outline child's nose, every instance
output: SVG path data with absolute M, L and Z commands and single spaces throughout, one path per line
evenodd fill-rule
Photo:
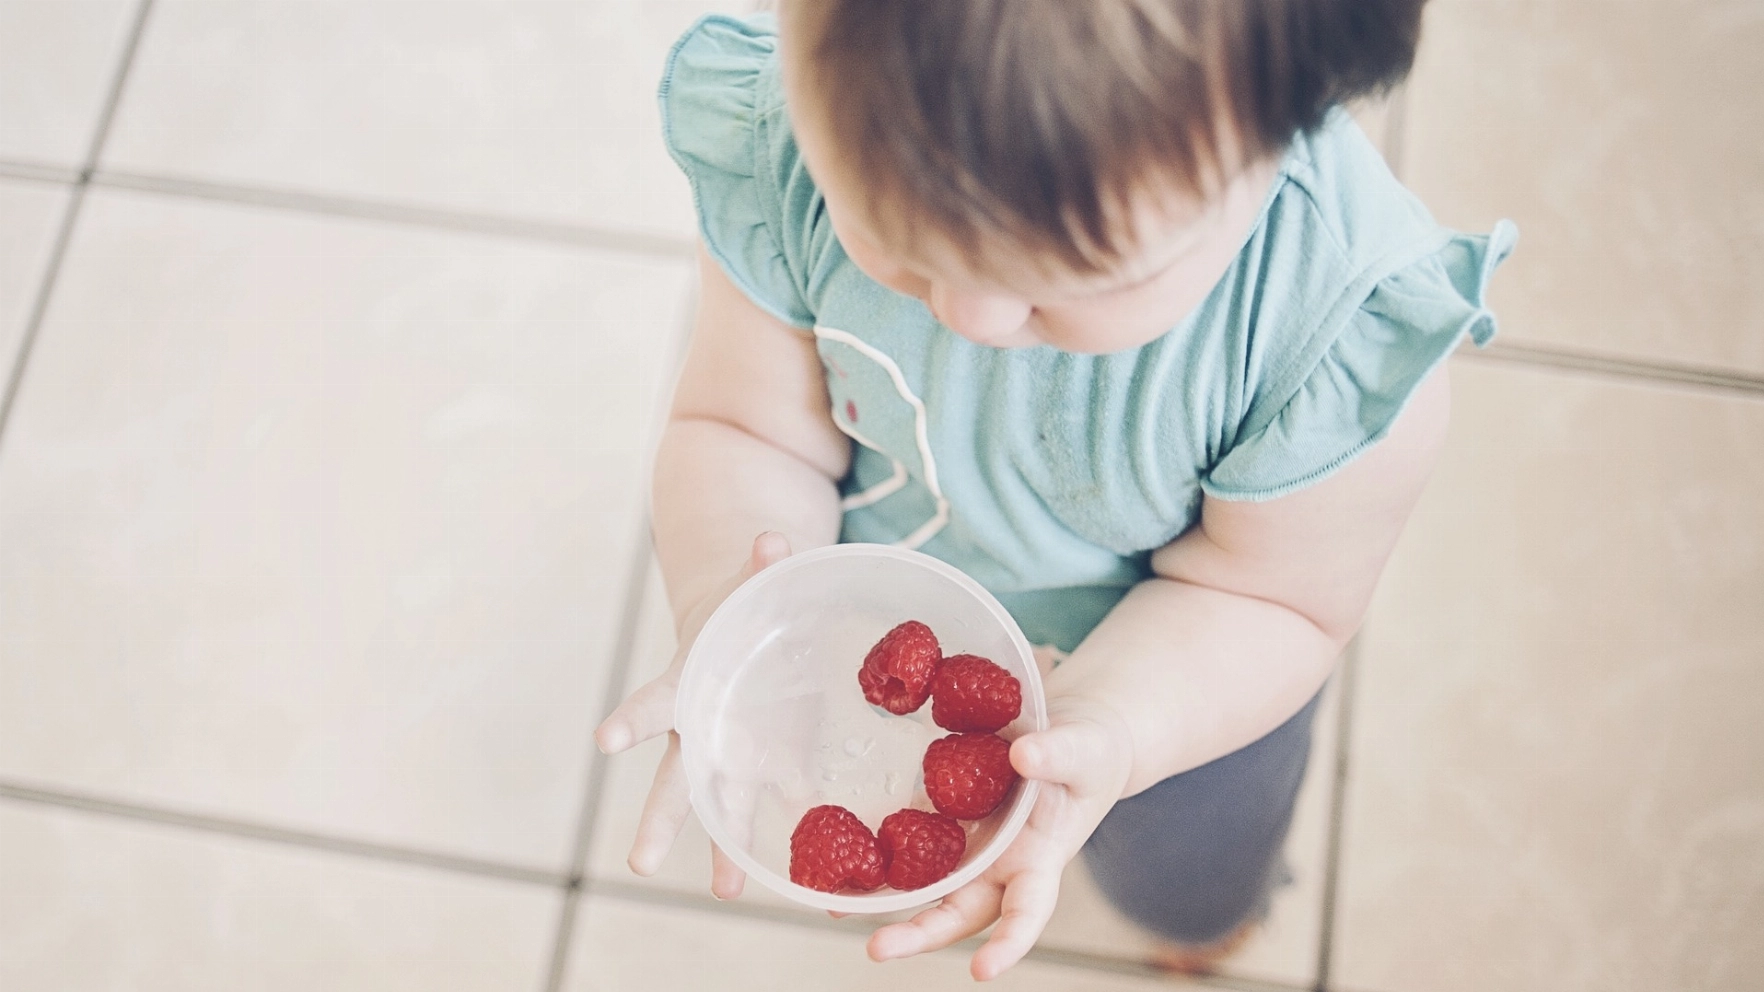
M 1031 316 L 1032 308 L 1026 301 L 1001 295 L 952 290 L 935 282 L 930 291 L 929 306 L 938 320 L 955 332 L 977 343 L 990 344 L 1010 338 L 1022 329 Z

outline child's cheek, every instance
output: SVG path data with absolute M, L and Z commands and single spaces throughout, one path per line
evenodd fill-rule
M 882 285 L 898 293 L 922 300 L 928 300 L 931 289 L 930 282 L 898 267 L 885 265 L 879 266 L 873 271 L 860 265 L 870 277 Z
M 887 256 L 858 238 L 841 240 L 847 256 L 866 276 L 895 292 L 925 300 L 931 291 L 929 282 L 889 260 Z

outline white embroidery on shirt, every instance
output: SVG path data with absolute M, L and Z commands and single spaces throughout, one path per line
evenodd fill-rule
M 928 440 L 928 414 L 922 401 L 910 390 L 898 365 L 886 354 L 848 332 L 818 325 L 814 329 L 815 336 L 845 345 L 877 363 L 888 375 L 896 391 L 914 409 L 916 445 L 922 461 L 925 485 L 934 499 L 936 508 L 932 517 L 905 538 L 895 542 L 895 546 L 913 550 L 921 546 L 948 524 L 950 505 L 939 485 L 935 461 Z M 838 417 L 834 417 L 835 425 L 856 442 L 889 458 L 895 464 L 895 473 L 889 479 L 847 498 L 841 505 L 847 509 L 869 505 L 899 490 L 907 482 L 905 466 L 877 445 L 864 437 Z
M 862 491 L 845 497 L 841 502 L 841 511 L 847 511 L 871 505 L 904 488 L 909 479 L 908 471 L 905 465 L 897 459 L 891 459 L 894 471 L 890 477 Z M 836 421 L 841 430 L 858 443 L 872 450 L 879 450 L 877 446 L 843 423 Z

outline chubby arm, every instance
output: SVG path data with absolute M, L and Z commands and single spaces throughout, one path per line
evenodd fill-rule
M 812 338 L 767 314 L 745 297 L 700 247 L 701 298 L 692 341 L 677 384 L 668 421 L 658 449 L 653 482 L 652 511 L 657 551 L 677 621 L 741 565 L 757 533 L 780 532 L 797 551 L 835 542 L 841 517 L 837 484 L 850 466 L 850 441 L 833 425 L 822 371 Z
M 652 503 L 654 538 L 680 645 L 667 671 L 629 696 L 596 730 L 597 745 L 613 754 L 666 732 L 670 743 L 658 767 L 628 861 L 633 870 L 646 876 L 658 869 L 691 809 L 672 715 L 683 658 L 712 611 L 743 579 L 787 554 L 836 542 L 841 516 L 837 483 L 850 465 L 849 442 L 832 423 L 819 360 L 811 338 L 771 317 L 746 298 L 701 248 L 701 297 L 694 332 L 656 458 Z M 740 869 L 713 847 L 712 892 L 725 899 L 739 894 L 744 883 Z
M 907 922 L 879 929 L 868 950 L 877 961 L 945 947 L 998 921 L 990 939 L 973 957 L 971 972 L 981 981 L 995 977 L 1028 952 L 1052 913 L 1063 869 L 1118 800 L 1251 743 L 1283 723 L 1318 690 L 1362 619 L 1381 571 L 1436 462 L 1448 418 L 1449 386 L 1443 369 L 1429 378 L 1385 439 L 1330 478 L 1290 496 L 1262 503 L 1205 501 L 1199 525 L 1153 555 L 1154 576 L 1137 586 L 1046 681 L 1050 727 L 1014 741 L 1010 759 L 1019 772 L 1044 784 L 1019 838 L 985 874 Z
M 1422 385 L 1386 438 L 1332 477 L 1291 495 L 1261 503 L 1205 500 L 1199 525 L 1153 555 L 1154 577 L 1134 589 L 1050 678 L 1050 694 L 1092 700 L 1118 712 L 1131 739 L 1133 761 L 1124 796 L 1233 751 L 1269 733 L 1299 709 L 1319 688 L 1362 620 L 1382 570 L 1437 460 L 1449 420 L 1450 382 L 1442 367 Z

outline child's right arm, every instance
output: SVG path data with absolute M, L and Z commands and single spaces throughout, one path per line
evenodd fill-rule
M 822 368 L 811 337 L 764 312 L 739 291 L 701 247 L 699 254 L 701 296 L 692 338 L 657 455 L 653 481 L 652 514 L 655 543 L 678 633 L 678 652 L 666 673 L 629 696 L 595 732 L 600 749 L 612 754 L 667 731 L 670 745 L 658 769 L 628 862 L 644 876 L 657 871 L 690 809 L 672 721 L 675 692 L 684 655 L 711 612 L 748 575 L 790 553 L 836 542 L 841 518 L 838 484 L 850 464 L 850 442 L 832 423 Z M 730 861 L 714 851 L 712 891 L 724 899 L 739 894 L 743 875 Z

